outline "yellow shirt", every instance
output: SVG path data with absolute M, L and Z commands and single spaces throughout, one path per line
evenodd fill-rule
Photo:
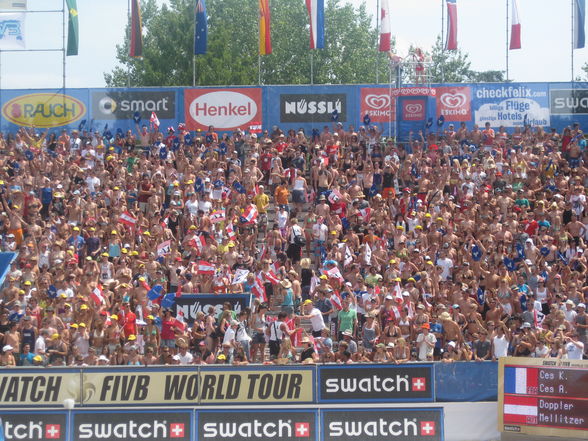
M 259 213 L 265 213 L 267 212 L 267 208 L 269 204 L 269 195 L 268 197 L 265 193 L 261 193 L 257 195 L 256 195 L 254 199 L 254 203 L 256 204 L 257 209 Z

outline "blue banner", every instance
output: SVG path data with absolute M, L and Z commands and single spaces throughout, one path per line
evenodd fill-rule
M 440 402 L 473 401 L 496 401 L 498 389 L 498 362 L 489 362 L 470 363 L 466 362 L 460 363 L 435 363 L 435 369 L 436 401 Z
M 4 283 L 5 279 L 8 274 L 11 265 L 17 256 L 17 253 L 9 252 L 0 252 L 0 287 Z

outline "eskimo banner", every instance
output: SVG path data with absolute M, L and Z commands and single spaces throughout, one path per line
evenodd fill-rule
M 523 84 L 513 83 L 511 84 L 487 84 L 474 86 L 472 105 L 474 112 L 475 123 L 483 127 L 487 121 L 495 128 L 502 126 L 507 128 L 522 127 L 526 124 L 534 126 L 550 126 L 550 114 L 548 92 L 548 85 L 543 83 L 531 83 Z

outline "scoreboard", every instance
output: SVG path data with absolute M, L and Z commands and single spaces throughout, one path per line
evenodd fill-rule
M 542 359 L 506 357 L 499 360 L 499 431 L 532 435 L 555 436 L 570 438 L 588 439 L 588 361 L 576 360 Z

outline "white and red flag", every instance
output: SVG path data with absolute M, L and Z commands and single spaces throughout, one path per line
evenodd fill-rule
M 381 19 L 380 25 L 380 29 L 379 52 L 390 52 L 391 48 L 391 32 L 390 15 L 389 0 L 382 0 L 381 7 L 380 15 Z
M 511 0 L 512 2 L 511 32 L 509 50 L 517 49 L 521 49 L 521 27 L 519 15 L 518 10 L 518 0 Z

